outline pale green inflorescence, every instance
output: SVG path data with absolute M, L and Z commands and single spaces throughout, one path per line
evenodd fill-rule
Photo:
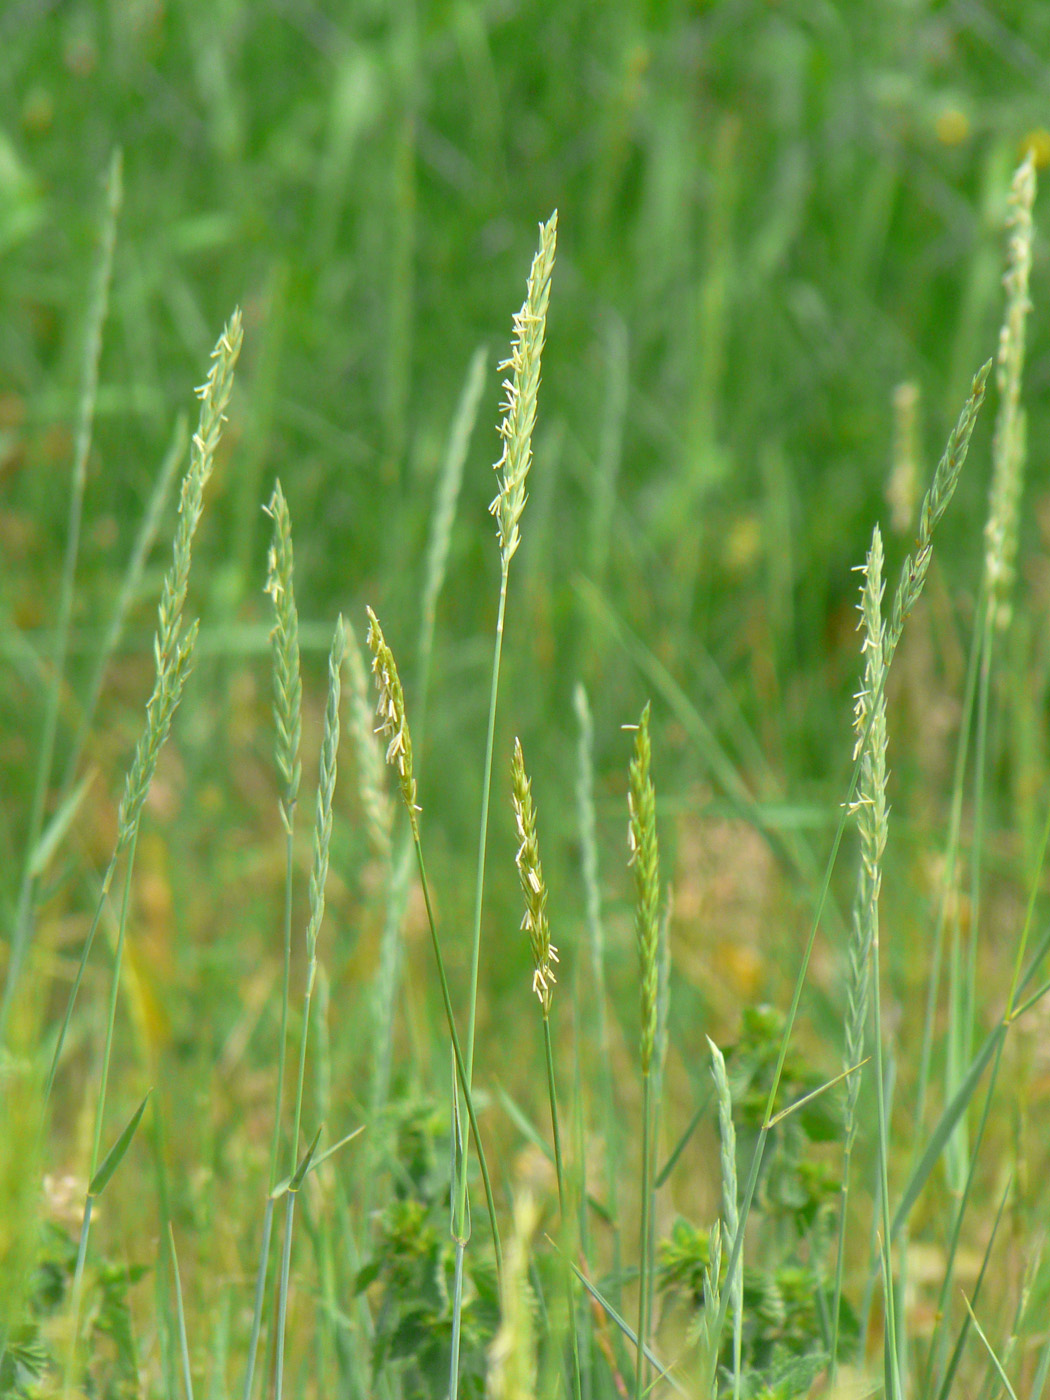
M 535 418 L 551 276 L 555 259 L 557 216 L 557 210 L 540 229 L 540 245 L 531 266 L 525 303 L 514 317 L 514 335 L 510 357 L 499 365 L 500 370 L 511 369 L 511 376 L 502 383 L 506 394 L 499 430 L 504 449 L 494 469 L 501 474 L 499 492 L 490 505 L 490 511 L 497 519 L 502 563 L 505 570 L 520 542 L 519 523 L 527 497 L 525 487 L 532 459 L 532 436 Z
M 1020 398 L 1025 352 L 1026 317 L 1030 308 L 1029 285 L 1032 257 L 1033 222 L 1032 215 L 1036 186 L 1034 159 L 1030 153 L 1015 173 L 1010 192 L 1008 226 L 1012 228 L 1004 283 L 1007 299 L 1006 314 L 1000 333 L 995 377 L 1000 400 L 993 440 L 993 472 L 986 535 L 985 562 L 989 618 L 1000 630 L 1008 625 L 1011 615 L 1009 596 L 1013 580 L 1018 541 L 1018 521 L 1026 448 L 1026 421 Z
M 882 860 L 888 833 L 886 752 L 887 742 L 885 695 L 885 628 L 882 617 L 883 577 L 883 548 L 880 530 L 876 524 L 863 570 L 864 578 L 860 605 L 865 671 L 863 686 L 856 699 L 854 717 L 855 742 L 854 759 L 860 756 L 861 764 L 856 796 L 850 811 L 856 816 L 861 844 L 861 862 L 852 919 L 845 1055 L 845 1069 L 853 1069 L 862 1061 L 870 984 L 870 955 L 878 930 L 878 903 L 881 885 Z M 860 1083 L 860 1073 L 852 1073 L 847 1080 L 847 1135 L 850 1146 L 856 1131 L 855 1112 Z
M 367 610 L 369 621 L 367 642 L 373 658 L 372 667 L 378 692 L 377 715 L 380 721 L 379 730 L 389 740 L 385 759 L 396 767 L 402 796 L 408 811 L 414 836 L 418 837 L 418 807 L 416 803 L 416 785 L 413 770 L 412 742 L 406 715 L 403 691 L 394 657 L 386 642 L 376 615 L 369 606 Z
M 531 783 L 526 774 L 520 741 L 516 738 L 512 766 L 513 802 L 519 846 L 516 857 L 516 863 L 525 900 L 525 912 L 521 926 L 529 935 L 534 967 L 532 986 L 541 1003 L 545 1018 L 549 1013 L 555 976 L 551 965 L 558 962 L 557 949 L 551 944 L 549 923 L 546 911 L 547 893 L 540 859 L 536 826 L 536 816 L 531 793 Z
M 641 1066 L 644 1075 L 649 1073 L 653 1056 L 657 1025 L 659 918 L 659 857 L 657 841 L 655 791 L 650 777 L 651 753 L 649 730 L 650 706 L 647 702 L 636 731 L 634 752 L 629 771 L 629 834 L 630 862 L 634 869 L 636 888 L 636 928 L 641 970 L 640 996 L 641 1008 Z
M 274 687 L 275 759 L 285 789 L 282 798 L 282 813 L 287 824 L 297 799 L 301 776 L 300 749 L 302 692 L 298 632 L 298 616 L 293 587 L 293 554 L 290 513 L 279 479 L 269 503 L 264 509 L 273 521 L 273 536 L 268 557 L 268 573 L 265 591 L 273 602 L 274 623 L 271 633 Z
M 196 391 L 202 402 L 198 428 L 192 439 L 190 464 L 182 484 L 178 517 L 173 546 L 173 560 L 164 580 L 154 643 L 156 674 L 154 688 L 147 706 L 147 724 L 139 740 L 127 777 L 118 815 L 118 848 L 126 846 L 136 832 L 140 813 L 190 669 L 197 628 L 195 622 L 180 639 L 184 606 L 187 594 L 193 538 L 203 509 L 203 492 L 210 476 L 233 381 L 234 370 L 243 339 L 240 310 L 234 311 L 212 354 L 212 366 L 206 383 Z

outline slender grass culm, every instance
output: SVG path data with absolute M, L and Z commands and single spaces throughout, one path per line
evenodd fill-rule
M 640 965 L 640 1062 L 642 1078 L 642 1157 L 639 1298 L 635 1400 L 640 1400 L 646 1387 L 645 1349 L 648 1338 L 653 1266 L 650 1225 L 653 1202 L 653 1168 L 652 1157 L 654 1133 L 652 1091 L 652 1070 L 657 1028 L 659 970 L 658 965 L 660 883 L 655 792 L 651 778 L 650 707 L 647 702 L 635 732 L 634 754 L 629 767 L 629 851 L 635 875 L 635 923 Z
M 544 1049 L 562 1232 L 567 1259 L 572 1257 L 568 1239 L 571 1217 L 568 1207 L 557 1100 L 550 1018 L 553 990 L 556 980 L 552 965 L 558 962 L 557 950 L 551 942 L 547 911 L 547 891 L 540 859 L 535 810 L 520 741 L 516 738 L 512 761 L 512 794 L 518 843 L 516 862 L 525 904 L 522 929 L 528 933 L 534 969 L 532 988 L 540 1003 L 543 1023 Z M 568 1315 L 573 1364 L 573 1393 L 576 1400 L 581 1400 L 581 1384 L 579 1346 L 572 1272 L 567 1262 L 565 1268 Z

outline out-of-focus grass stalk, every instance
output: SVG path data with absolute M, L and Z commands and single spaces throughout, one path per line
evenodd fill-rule
M 619 1219 L 620 1134 L 616 1111 L 614 1078 L 606 1010 L 605 941 L 602 917 L 594 795 L 593 722 L 587 695 L 582 683 L 576 685 L 574 702 L 579 728 L 577 782 L 577 809 L 582 858 L 582 870 L 594 989 L 595 1042 L 600 1056 L 604 1121 L 602 1137 L 605 1149 L 605 1179 L 612 1235 L 612 1278 L 619 1281 L 621 1271 Z M 618 1291 L 613 1293 L 613 1301 L 619 1303 Z
M 4 991 L 0 1005 L 0 1046 L 5 1042 L 10 1009 L 32 932 L 37 881 L 33 868 L 41 835 L 53 766 L 59 708 L 67 658 L 86 481 L 97 392 L 103 328 L 107 313 L 118 218 L 122 203 L 122 154 L 118 148 L 112 154 L 106 181 L 105 207 L 89 299 L 74 436 L 73 466 L 66 542 L 55 632 L 51 676 L 47 691 L 21 880 L 11 936 Z
M 640 1061 L 642 1077 L 642 1159 L 638 1337 L 635 1383 L 635 1400 L 640 1400 L 646 1389 L 645 1351 L 649 1319 L 652 1270 L 650 1219 L 653 1206 L 653 1165 L 654 1109 L 652 1091 L 652 1068 L 657 1028 L 659 913 L 660 884 L 655 792 L 651 778 L 650 707 L 647 702 L 636 730 L 634 750 L 629 772 L 629 856 L 635 872 L 635 919 L 640 968 Z
M 950 1045 L 947 1092 L 953 1092 L 972 1055 L 977 1007 L 977 951 L 980 929 L 981 866 L 983 857 L 984 791 L 987 756 L 990 696 L 996 635 L 1007 629 L 1012 615 L 1011 596 L 1018 545 L 1020 503 L 1023 487 L 1026 450 L 1025 417 L 1021 402 L 1033 237 L 1032 213 L 1036 187 L 1034 158 L 1030 152 L 1016 172 L 1010 189 L 1008 225 L 1011 229 L 1005 277 L 1006 311 L 1000 334 L 995 373 L 999 404 L 992 444 L 993 470 L 985 535 L 984 614 L 980 621 L 980 655 L 975 748 L 974 831 L 971 845 L 969 928 L 965 951 L 959 946 L 961 932 L 953 924 L 952 967 L 954 974 L 949 1007 Z M 968 1159 L 966 1119 L 962 1120 L 953 1138 L 951 1155 L 956 1189 Z

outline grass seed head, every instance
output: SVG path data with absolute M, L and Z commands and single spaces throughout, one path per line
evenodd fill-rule
M 418 837 L 418 807 L 416 803 L 416 785 L 413 773 L 412 741 L 406 715 L 403 691 L 394 657 L 384 638 L 379 622 L 370 606 L 367 610 L 369 621 L 367 643 L 373 659 L 372 668 L 378 692 L 376 712 L 380 722 L 377 730 L 388 739 L 386 761 L 395 766 L 403 799 L 408 810 L 414 837 Z
M 534 967 L 533 990 L 540 1000 L 545 1018 L 549 1014 L 553 985 L 557 982 L 551 965 L 558 962 L 557 949 L 551 944 L 549 924 L 546 911 L 547 893 L 540 859 L 536 826 L 536 816 L 531 793 L 531 783 L 526 774 L 520 740 L 516 739 L 512 763 L 513 801 L 519 845 L 516 857 L 516 863 L 525 900 L 525 912 L 521 926 L 529 935 Z
M 494 469 L 501 474 L 499 492 L 490 505 L 490 511 L 497 518 L 502 564 L 507 567 L 520 542 L 519 524 L 526 500 L 525 486 L 532 459 L 532 435 L 535 419 L 551 275 L 554 264 L 557 228 L 556 210 L 548 222 L 540 227 L 540 245 L 531 266 L 525 303 L 513 319 L 514 333 L 510 357 L 499 365 L 500 371 L 509 369 L 512 375 L 502 383 L 506 396 L 502 406 L 503 415 L 499 428 L 504 450 Z
M 285 789 L 282 799 L 282 810 L 287 823 L 296 802 L 301 776 L 300 748 L 302 691 L 298 634 L 298 617 L 293 588 L 293 552 L 289 509 L 279 479 L 269 503 L 264 509 L 273 521 L 273 535 L 268 557 L 268 573 L 265 591 L 271 598 L 274 612 L 274 623 L 271 633 L 274 687 L 274 715 L 276 728 L 275 759 Z

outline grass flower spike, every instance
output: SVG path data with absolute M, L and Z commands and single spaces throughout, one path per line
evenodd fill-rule
M 1024 411 L 1020 402 L 1022 375 L 1025 357 L 1026 319 L 1030 307 L 1029 286 L 1032 257 L 1033 223 L 1032 215 L 1036 184 L 1034 161 L 1031 152 L 1015 173 L 1011 186 L 1009 224 L 1013 230 L 1009 243 L 1008 266 L 1004 279 L 1007 296 L 1006 318 L 1001 328 L 996 369 L 996 382 L 1000 400 L 993 440 L 993 470 L 989 516 L 986 526 L 986 572 L 989 616 L 1000 630 L 1008 625 L 1011 615 L 1009 595 L 1013 580 L 1018 541 L 1018 518 L 1026 451 Z
M 289 509 L 280 482 L 277 480 L 269 505 L 263 508 L 274 522 L 273 537 L 268 556 L 268 573 L 265 591 L 271 598 L 274 612 L 274 625 L 271 631 L 274 687 L 274 716 L 276 728 L 275 758 L 285 789 L 282 799 L 282 816 L 287 826 L 297 798 L 301 776 L 300 747 L 302 691 L 298 634 L 298 616 L 293 589 L 293 552 Z
M 378 730 L 389 740 L 386 755 L 387 762 L 396 765 L 402 796 L 409 813 L 414 836 L 418 834 L 416 787 L 413 771 L 412 743 L 406 715 L 403 691 L 393 655 L 386 642 L 376 615 L 369 606 L 367 610 L 369 621 L 367 642 L 373 658 L 372 668 L 379 694 L 376 712 L 380 722 Z
M 525 485 L 532 459 L 532 435 L 535 419 L 551 275 L 555 258 L 557 215 L 556 210 L 540 231 L 540 246 L 534 258 L 528 280 L 526 300 L 514 319 L 514 335 L 510 357 L 498 367 L 513 372 L 503 385 L 506 394 L 499 431 L 503 442 L 502 454 L 494 469 L 501 474 L 499 491 L 489 508 L 497 519 L 502 565 L 506 569 L 520 542 L 519 523 L 526 499 Z
M 526 774 L 520 740 L 516 739 L 512 764 L 513 784 L 513 801 L 519 844 L 516 861 L 526 906 L 521 928 L 529 932 L 534 968 L 532 987 L 541 1003 L 545 1017 L 549 1014 L 553 985 L 557 982 L 551 965 L 558 962 L 557 949 L 551 944 L 549 924 L 546 911 L 547 895 L 540 859 L 530 781 Z

